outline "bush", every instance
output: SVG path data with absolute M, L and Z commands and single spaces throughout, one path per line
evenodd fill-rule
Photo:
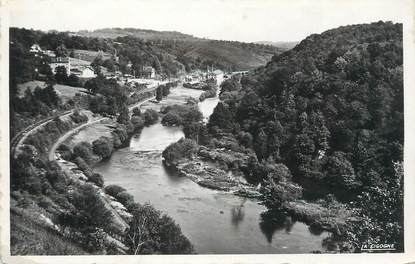
M 75 87 L 79 87 L 83 85 L 81 83 L 79 77 L 73 74 L 70 74 L 68 78 L 67 79 L 65 84 L 69 86 Z
M 169 112 L 165 115 L 164 115 L 161 121 L 161 123 L 165 126 L 177 126 L 182 124 L 182 120 L 180 116 L 178 114 L 170 112 Z
M 111 134 L 114 147 L 117 148 L 121 146 L 122 144 L 121 140 L 118 134 L 113 131 L 112 130 Z
M 104 188 L 105 193 L 116 198 L 117 197 L 119 193 L 124 192 L 127 190 L 122 187 L 117 185 L 109 185 Z
M 86 142 L 80 142 L 74 147 L 73 152 L 74 157 L 79 157 L 89 164 L 91 164 L 92 160 L 92 147 L 90 143 Z
M 326 180 L 329 185 L 334 187 L 341 188 L 351 189 L 357 185 L 355 173 L 353 166 L 347 158 L 345 153 L 339 151 L 333 153 L 328 159 L 325 165 L 326 173 Z
M 83 115 L 79 112 L 80 111 L 76 109 L 70 116 L 72 120 L 76 123 L 83 123 L 88 121 L 88 117 L 85 115 Z
M 191 123 L 198 122 L 202 120 L 203 116 L 201 112 L 199 110 L 196 105 L 172 105 L 165 107 L 162 111 L 162 113 L 166 113 L 164 120 L 164 124 L 168 125 L 170 121 L 172 124 L 185 126 Z
M 88 164 L 80 157 L 76 157 L 74 161 L 77 165 L 84 173 L 88 178 L 91 176 L 92 176 L 92 170 Z
M 118 125 L 116 129 L 112 132 L 116 134 L 118 138 L 121 143 L 121 144 L 125 142 L 127 140 L 128 136 L 127 129 L 125 125 Z M 115 140 L 114 141 L 115 143 Z
M 73 155 L 72 149 L 68 146 L 64 144 L 61 144 L 57 149 L 62 159 L 67 160 L 71 160 Z
M 87 179 L 97 185 L 99 187 L 103 187 L 104 185 L 104 180 L 102 175 L 98 173 L 94 173 Z
M 118 192 L 116 196 L 113 196 L 128 209 L 131 208 L 131 207 L 134 202 L 134 197 L 130 194 L 125 191 L 120 191 L 122 192 Z
M 147 127 L 148 126 L 156 123 L 158 119 L 158 114 L 155 110 L 151 109 L 147 109 L 144 113 L 143 115 L 144 119 L 144 123 Z
M 131 118 L 131 122 L 133 126 L 135 131 L 137 131 L 143 128 L 144 126 L 144 122 L 143 118 L 142 118 L 138 115 L 133 115 Z
M 191 97 L 188 97 L 186 100 L 186 105 L 194 106 L 198 104 L 198 102 L 195 98 Z
M 217 90 L 215 89 L 211 89 L 213 90 L 208 90 L 204 92 L 200 95 L 199 100 L 201 102 L 205 100 L 207 98 L 212 98 L 216 96 Z
M 110 158 L 113 150 L 113 144 L 109 138 L 105 137 L 101 137 L 95 141 L 94 140 L 92 145 L 93 151 L 96 155 L 100 156 L 104 159 Z
M 178 161 L 183 158 L 191 158 L 196 154 L 198 150 L 198 146 L 194 140 L 182 138 L 177 142 L 171 144 L 163 151 L 162 155 L 165 161 L 169 164 L 174 164 Z
M 134 107 L 132 110 L 133 116 L 141 116 L 141 111 L 139 107 Z
M 193 252 L 193 247 L 190 242 L 182 233 L 180 228 L 170 217 L 163 215 L 158 211 L 154 209 L 151 205 L 146 204 L 142 206 L 138 204 L 133 204 L 131 213 L 134 215 L 129 229 L 125 236 L 125 244 L 129 247 L 128 254 L 150 254 L 154 253 L 173 254 L 189 254 Z
M 272 179 L 264 180 L 264 181 L 261 187 L 260 191 L 262 195 L 261 199 L 263 204 L 269 209 L 271 210 L 275 209 L 276 210 L 282 209 L 287 202 L 293 201 L 302 197 L 302 187 L 294 183 L 287 182 L 283 181 L 276 184 Z
M 120 113 L 117 118 L 117 122 L 121 124 L 126 124 L 130 121 L 130 117 L 128 108 L 124 107 L 123 107 L 121 111 L 120 112 Z
M 54 189 L 60 193 L 62 193 L 66 192 L 69 181 L 68 180 L 64 173 L 58 164 L 54 161 L 47 164 L 46 173 L 46 177 L 49 182 L 53 187 Z

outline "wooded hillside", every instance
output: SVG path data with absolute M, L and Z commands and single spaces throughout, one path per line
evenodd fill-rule
M 370 24 L 347 26 L 327 31 L 319 35 L 310 35 L 293 49 L 273 58 L 265 67 L 261 67 L 248 76 L 241 79 L 241 85 L 231 80 L 222 88 L 221 98 L 225 101 L 215 109 L 208 126 L 213 134 L 228 132 L 238 136 L 240 143 L 254 150 L 258 159 L 257 164 L 284 164 L 294 176 L 294 180 L 303 187 L 303 198 L 313 200 L 333 193 L 337 199 L 360 211 L 359 216 L 370 222 L 360 222 L 353 231 L 355 241 L 379 241 L 391 243 L 402 243 L 403 197 L 403 182 L 402 175 L 404 128 L 403 101 L 403 71 L 402 24 L 378 22 Z M 269 180 L 264 173 L 255 170 L 248 179 L 252 182 L 265 184 Z

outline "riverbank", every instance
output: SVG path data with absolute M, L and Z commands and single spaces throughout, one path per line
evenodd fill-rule
M 151 217 L 156 217 L 155 221 L 163 222 L 162 224 L 171 226 L 173 234 L 168 234 L 170 239 L 175 239 L 181 243 L 174 245 L 169 245 L 170 240 L 163 241 L 160 246 L 166 245 L 166 249 L 160 249 L 151 245 L 150 240 L 143 247 L 144 252 L 158 252 L 174 254 L 180 253 L 185 254 L 189 254 L 193 253 L 193 249 L 190 243 L 186 237 L 182 235 L 180 229 L 169 216 L 162 214 L 149 205 L 135 203 L 134 199 L 124 188 L 113 185 L 105 185 L 102 176 L 94 171 L 94 167 L 101 162 L 111 157 L 114 152 L 129 145 L 129 141 L 133 135 L 140 135 L 141 130 L 145 120 L 147 125 L 147 111 L 137 116 L 143 119 L 138 129 L 130 126 L 132 119 L 125 124 L 121 124 L 112 119 L 104 118 L 96 120 L 79 128 L 65 134 L 56 143 L 50 155 L 51 161 L 57 157 L 58 163 L 62 170 L 74 180 L 79 186 L 92 185 L 97 192 L 98 197 L 102 204 L 108 211 L 112 213 L 112 220 L 108 222 L 108 227 L 114 231 L 109 232 L 106 239 L 108 243 L 112 244 L 118 249 L 117 253 L 125 254 L 130 253 L 132 249 L 128 247 L 130 242 L 126 236 L 126 232 L 132 232 L 128 225 L 137 217 L 147 214 L 151 214 Z M 150 100 L 150 98 L 130 107 L 130 111 Z M 116 194 L 111 191 L 113 188 L 118 189 L 120 194 Z M 163 230 L 159 230 L 159 236 L 167 235 Z M 133 117 L 137 113 L 133 110 Z M 141 252 L 136 249 L 132 252 Z M 60 158 L 64 156 L 66 160 Z M 84 136 L 79 137 L 80 133 Z M 152 120 L 153 123 L 158 120 Z M 100 140 L 99 144 L 96 140 Z
M 246 164 L 247 156 L 231 152 L 226 149 L 209 152 L 204 152 L 202 147 L 203 165 L 207 158 L 212 161 L 206 166 L 208 173 L 214 180 L 198 183 L 171 170 L 163 165 L 161 158 L 161 153 L 167 145 L 183 137 L 183 133 L 179 127 L 164 127 L 158 123 L 149 127 L 145 127 L 141 133 L 132 138 L 129 147 L 117 149 L 109 158 L 94 165 L 94 171 L 102 175 L 107 185 L 115 184 L 123 187 L 134 196 L 135 200 L 142 202 L 147 201 L 173 218 L 180 226 L 184 235 L 190 239 L 198 253 L 292 253 L 299 252 L 308 253 L 314 250 L 322 250 L 321 240 L 328 235 L 324 233 L 317 236 L 310 233 L 307 226 L 299 222 L 291 222 L 291 231 L 287 234 L 281 226 L 270 229 L 260 226 L 258 218 L 266 208 L 258 203 L 258 199 L 246 199 L 249 195 L 241 192 L 248 190 L 257 195 L 256 187 L 248 185 L 237 171 L 238 166 Z M 159 104 L 148 102 L 142 105 L 140 109 L 160 109 L 163 105 L 176 104 L 184 104 L 191 93 L 197 99 L 201 92 L 179 88 Z M 96 124 L 80 134 L 75 138 L 77 142 L 87 139 L 92 141 L 91 134 L 98 136 L 109 128 Z M 208 117 L 213 107 L 214 100 L 208 99 L 202 104 L 209 103 L 209 110 L 202 113 Z M 192 164 L 187 168 L 205 171 L 205 166 L 198 168 L 195 160 L 188 160 Z M 229 189 L 223 191 L 212 187 L 224 186 L 228 184 Z M 235 171 L 231 174 L 216 173 L 220 171 L 224 172 L 230 168 Z M 204 105 L 200 105 L 200 109 L 207 109 Z M 216 177 L 218 174 L 227 178 Z M 237 196 L 237 190 L 242 193 Z M 217 227 L 212 231 L 212 226 Z M 249 237 L 250 239 L 240 239 Z
M 223 191 L 247 198 L 261 199 L 260 185 L 254 186 L 246 181 L 243 171 L 249 167 L 248 160 L 250 156 L 247 154 L 223 148 L 219 149 L 212 149 L 202 146 L 195 157 L 181 159 L 168 165 L 176 170 L 181 176 L 185 176 L 201 186 L 215 190 Z M 302 200 L 285 202 L 279 211 L 296 220 L 306 223 L 315 232 L 319 233 L 327 231 L 337 235 L 342 235 L 347 230 L 350 221 L 354 221 L 354 212 L 342 204 L 337 202 L 331 203 L 321 200 L 313 202 L 309 202 Z
M 184 158 L 177 161 L 172 164 L 166 161 L 164 161 L 167 165 L 173 168 L 181 175 L 189 178 L 201 186 L 208 188 L 232 193 L 233 194 L 245 197 L 254 198 L 258 198 L 260 195 L 258 187 L 248 183 L 244 177 L 241 168 L 247 168 L 249 156 L 248 154 L 222 149 L 211 149 L 201 145 L 196 156 L 189 158 Z

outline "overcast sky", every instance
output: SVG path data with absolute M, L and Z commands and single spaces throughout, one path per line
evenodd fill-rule
M 342 25 L 373 22 L 381 20 L 387 21 L 402 22 L 402 18 L 409 8 L 403 8 L 402 1 L 384 0 L 217 0 L 48 0 L 9 0 L 9 5 L 11 9 L 9 22 L 10 26 L 31 28 L 45 30 L 53 29 L 74 31 L 84 29 L 90 30 L 107 27 L 129 27 L 159 30 L 173 30 L 201 37 L 251 42 L 256 41 L 298 41 L 313 33 L 319 33 Z

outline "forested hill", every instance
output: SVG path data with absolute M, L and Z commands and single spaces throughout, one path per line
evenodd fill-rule
M 100 38 L 114 38 L 126 36 L 132 36 L 140 39 L 147 40 L 155 40 L 159 39 L 168 40 L 196 40 L 196 37 L 191 35 L 185 34 L 175 31 L 162 31 L 150 30 L 134 28 L 105 28 L 101 29 L 91 30 L 93 31 L 82 30 L 75 33 L 78 35 L 87 37 Z
M 275 54 L 280 54 L 293 46 L 288 46 L 283 43 L 273 45 L 258 43 L 247 43 L 235 41 L 224 41 L 200 38 L 175 31 L 160 31 L 131 28 L 106 28 L 92 31 L 79 31 L 75 33 L 76 35 L 101 39 L 113 39 L 117 41 L 126 37 L 132 37 L 143 41 L 150 42 L 151 44 L 166 50 L 171 54 L 177 57 L 179 61 L 185 65 L 187 69 L 198 63 L 198 61 L 203 60 L 208 61 L 211 65 L 222 68 L 225 70 L 249 70 L 264 65 Z
M 205 69 L 209 66 L 227 71 L 249 70 L 266 64 L 274 55 L 282 53 L 289 48 L 284 47 L 280 48 L 275 46 L 233 41 L 225 41 L 202 39 L 178 32 L 131 29 L 104 29 L 91 32 L 82 31 L 77 33 L 52 31 L 46 32 L 17 28 L 10 28 L 10 38 L 13 43 L 27 50 L 36 42 L 44 49 L 55 50 L 62 45 L 70 51 L 76 49 L 96 51 L 103 51 L 120 57 L 119 67 L 122 72 L 129 61 L 137 69 L 143 66 L 153 66 L 157 72 L 172 76 L 198 69 Z M 111 67 L 115 62 L 110 60 L 106 63 Z
M 379 170 L 378 175 L 385 175 L 385 161 L 402 160 L 403 122 L 402 25 L 389 23 L 376 23 L 368 25 L 347 26 L 325 32 L 320 35 L 311 35 L 291 50 L 273 58 L 267 65 L 256 70 L 252 75 L 242 79 L 241 100 L 235 107 L 230 107 L 234 115 L 234 120 L 247 132 L 251 133 L 257 143 L 257 155 L 261 158 L 273 157 L 284 160 L 298 174 L 308 177 L 324 177 L 323 162 L 333 155 L 342 155 L 342 160 L 352 163 L 354 172 L 353 174 L 360 183 L 368 184 L 367 170 Z
M 208 125 L 213 133 L 229 131 L 238 136 L 241 143 L 255 151 L 260 163 L 282 163 L 288 167 L 297 182 L 312 196 L 323 197 L 328 193 L 334 194 L 343 201 L 352 202 L 365 210 L 362 214 L 372 219 L 371 227 L 362 224 L 358 227 L 372 233 L 379 226 L 384 240 L 397 241 L 402 233 L 402 170 L 404 130 L 403 97 L 403 69 L 402 24 L 378 22 L 370 24 L 345 26 L 307 37 L 293 49 L 275 57 L 265 66 L 259 68 L 248 76 L 241 79 L 242 86 L 234 83 L 223 86 L 221 96 L 224 102 L 217 107 Z M 264 179 L 261 173 L 252 173 L 250 181 L 259 183 Z

